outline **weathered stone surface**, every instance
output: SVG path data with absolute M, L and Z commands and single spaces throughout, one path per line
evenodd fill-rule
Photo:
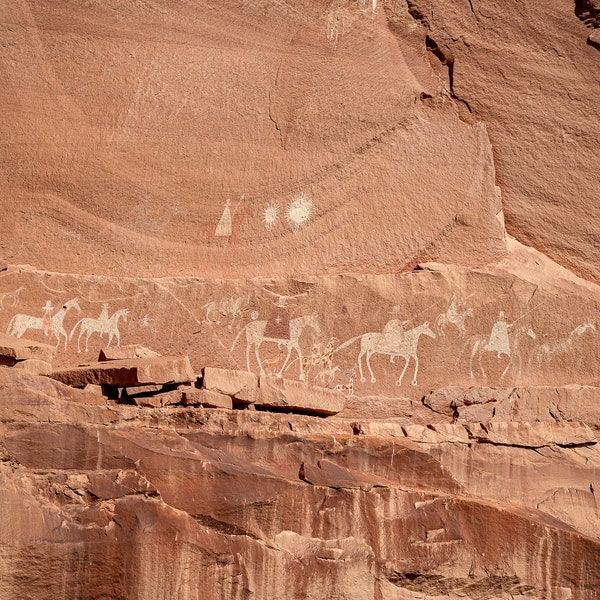
M 0 334 L 0 358 L 10 361 L 4 364 L 13 364 L 18 361 L 29 359 L 35 359 L 51 363 L 56 352 L 56 348 L 51 345 L 17 337 Z
M 51 377 L 68 385 L 76 387 L 82 387 L 89 383 L 94 384 L 124 387 L 187 382 L 193 381 L 195 376 L 192 370 L 187 356 L 165 356 L 159 358 L 147 359 L 114 360 L 84 365 L 76 368 L 52 372 Z
M 252 373 L 219 368 L 205 367 L 203 371 L 202 384 L 202 388 L 208 391 L 213 391 L 230 396 L 241 402 L 251 403 L 255 401 L 258 391 L 258 377 Z
M 84 578 L 87 596 L 150 597 L 201 591 L 213 597 L 233 598 L 250 588 L 257 598 L 295 597 L 322 598 L 325 585 L 327 596 L 358 599 L 428 596 L 480 598 L 482 592 L 523 598 L 567 595 L 582 600 L 597 600 L 600 581 L 597 506 L 589 484 L 600 464 L 599 444 L 569 445 L 582 441 L 580 426 L 559 427 L 552 435 L 553 423 L 541 423 L 558 444 L 551 449 L 506 445 L 472 435 L 466 443 L 462 425 L 439 424 L 428 430 L 445 438 L 434 442 L 354 433 L 346 420 L 259 412 L 117 406 L 90 419 L 89 406 L 64 400 L 62 412 L 74 424 L 51 422 L 45 417 L 57 398 L 34 392 L 25 385 L 28 376 L 7 369 L 0 396 L 0 407 L 19 389 L 31 412 L 21 420 L 3 421 L 0 431 L 0 532 L 5 588 L 18 597 L 42 598 L 44 593 L 58 593 L 66 580 L 74 591 Z M 45 578 L 16 578 L 12 568 L 24 554 L 41 560 Z M 129 567 L 122 558 L 141 548 L 163 558 L 147 573 Z M 78 396 L 85 394 L 47 378 L 36 378 L 46 389 Z M 191 568 L 183 583 L 173 571 L 173 552 Z M 26 502 L 28 518 L 16 518 Z M 548 553 L 535 553 L 540 544 L 548 544 Z M 93 557 L 73 567 L 76 557 Z M 21 563 L 21 574 L 35 568 Z M 508 429 L 495 432 L 507 438 Z
M 480 441 L 503 445 L 522 446 L 536 448 L 555 445 L 566 446 L 579 446 L 597 443 L 597 438 L 594 432 L 584 423 L 548 423 L 538 422 L 530 423 L 524 422 L 516 423 L 512 422 L 506 423 L 494 422 L 485 424 L 479 423 L 467 426 L 470 435 Z
M 484 120 L 494 149 L 498 184 L 502 187 L 504 216 L 509 233 L 583 276 L 600 281 L 600 246 L 597 242 L 597 224 L 600 218 L 600 207 L 597 201 L 595 173 L 600 170 L 600 154 L 597 150 L 597 140 L 600 134 L 600 107 L 595 100 L 600 86 L 600 73 L 597 68 L 598 50 L 585 42 L 590 30 L 577 18 L 574 8 L 583 3 L 552 0 L 539 11 L 539 5 L 528 3 L 519 11 L 506 10 L 504 3 L 493 1 L 478 5 L 466 3 L 456 6 L 444 0 L 411 0 L 409 9 L 428 39 L 429 58 L 443 79 L 445 88 L 456 98 L 461 117 L 469 122 Z
M 298 411 L 322 415 L 333 415 L 342 411 L 345 405 L 345 399 L 340 393 L 324 388 L 317 387 L 294 381 L 260 376 L 259 393 L 254 406 L 265 408 Z
M 13 368 L 25 371 L 33 375 L 49 375 L 54 371 L 52 364 L 43 360 L 35 359 L 27 359 L 25 360 L 21 360 L 15 363 Z
M 0 330 L 52 347 L 56 370 L 102 358 L 140 360 L 141 347 L 191 357 L 185 381 L 138 383 L 137 406 L 114 400 L 123 386 L 89 384 L 84 391 L 13 368 L 0 368 L 0 597 L 12 598 L 171 598 L 348 600 L 495 599 L 600 600 L 600 443 L 600 309 L 597 180 L 599 157 L 598 1 L 527 3 L 370 0 L 213 2 L 27 2 L 4 2 L 0 14 L 0 204 Z M 326 419 L 298 413 L 330 406 L 333 397 L 346 404 Z M 187 384 L 205 367 L 214 389 L 197 390 Z M 256 407 L 257 391 L 275 398 L 273 407 Z M 213 410 L 211 403 L 250 410 Z M 189 393 L 192 406 L 175 405 Z
M 100 362 L 114 360 L 119 360 L 137 358 L 157 358 L 161 356 L 159 353 L 139 345 L 125 345 L 121 346 L 103 347 L 100 351 L 98 361 Z
M 125 396 L 124 399 L 138 406 L 143 407 L 157 408 L 177 405 L 182 403 L 182 392 L 179 390 L 173 390 L 169 391 L 152 394 L 137 394 L 129 396 Z
M 218 408 L 232 409 L 233 405 L 233 402 L 231 397 L 213 390 L 189 388 L 182 391 L 182 401 L 185 406 L 198 406 Z
M 87 384 L 81 389 L 87 393 L 99 397 L 108 397 L 110 394 L 106 388 L 106 386 L 99 385 L 95 384 Z
M 151 385 L 143 385 L 131 387 L 124 387 L 122 391 L 122 396 L 126 397 L 138 395 L 150 395 L 158 393 L 163 390 L 163 384 L 153 384 Z M 113 360 L 118 360 L 116 359 L 110 359 Z

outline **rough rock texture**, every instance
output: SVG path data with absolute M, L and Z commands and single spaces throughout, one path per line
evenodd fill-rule
M 598 202 L 600 90 L 599 0 L 502 3 L 495 0 L 247 0 L 41 1 L 0 2 L 0 331 L 0 526 L 0 599 L 327 599 L 422 600 L 426 598 L 592 600 L 600 598 L 600 454 L 600 206 Z M 78 390 L 45 376 L 49 364 Z
M 74 368 L 55 371 L 51 374 L 52 378 L 63 383 L 76 387 L 83 387 L 88 384 L 99 385 L 108 385 L 118 387 L 156 385 L 176 383 L 184 383 L 194 381 L 195 376 L 192 370 L 187 356 L 165 356 L 160 358 L 148 359 L 129 359 L 105 361 L 82 365 Z
M 90 396 L 54 381 L 0 370 L 1 459 L 0 534 L 2 597 L 160 598 L 197 596 L 215 598 L 424 598 L 600 598 L 600 522 L 594 486 L 599 487 L 600 459 L 596 435 L 585 425 L 554 420 L 470 425 L 437 425 L 432 429 L 408 425 L 400 435 L 365 433 L 347 419 L 193 408 L 144 408 L 90 403 Z M 424 432 L 438 433 L 436 440 L 423 437 Z M 15 396 L 21 399 L 15 411 Z
M 446 0 L 408 0 L 409 9 L 427 35 L 430 61 L 437 67 L 461 109 L 461 116 L 468 122 L 484 121 L 493 147 L 498 183 L 502 190 L 504 212 L 508 231 L 522 242 L 532 245 L 581 275 L 600 281 L 600 206 L 597 201 L 597 174 L 600 169 L 600 155 L 597 144 L 600 133 L 600 75 L 598 50 L 585 42 L 590 30 L 575 16 L 575 9 L 589 25 L 598 23 L 598 0 L 569 2 L 554 0 L 543 4 L 524 3 L 509 10 L 503 2 L 475 1 L 449 4 Z

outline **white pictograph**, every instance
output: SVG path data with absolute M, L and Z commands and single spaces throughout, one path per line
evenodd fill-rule
M 371 4 L 372 12 L 373 13 L 375 13 L 377 5 L 377 0 L 358 0 L 359 6 L 362 9 L 366 8 L 369 3 Z
M 84 318 L 77 322 L 69 334 L 69 340 L 72 338 L 77 328 L 80 328 L 77 344 L 78 352 L 81 352 L 80 343 L 81 338 L 85 333 L 85 351 L 88 352 L 88 343 L 89 339 L 93 333 L 99 333 L 102 338 L 105 332 L 108 336 L 107 346 L 109 346 L 115 337 L 118 345 L 120 345 L 120 333 L 118 325 L 120 319 L 126 322 L 129 309 L 124 308 L 116 311 L 109 317 L 108 314 L 108 305 L 103 304 L 101 313 L 98 318 Z
M 279 219 L 279 215 L 280 205 L 276 203 L 271 203 L 266 207 L 264 209 L 263 215 L 263 219 L 266 229 L 270 231 Z
M 402 325 L 400 321 L 394 320 L 387 323 L 383 332 L 370 332 L 354 337 L 343 344 L 333 352 L 338 352 L 360 339 L 360 349 L 357 360 L 361 382 L 365 382 L 362 366 L 362 359 L 365 355 L 365 361 L 370 374 L 372 384 L 376 381 L 369 359 L 375 354 L 382 354 L 390 356 L 391 363 L 398 356 L 405 359 L 405 364 L 401 374 L 396 383 L 400 387 L 411 358 L 415 361 L 415 368 L 411 384 L 416 386 L 419 363 L 417 349 L 419 338 L 423 335 L 436 339 L 436 334 L 429 328 L 429 321 L 404 332 L 399 329 Z
M 319 369 L 314 378 L 315 383 L 318 379 L 321 385 L 332 385 L 337 373 L 341 371 L 340 367 L 332 364 L 335 345 L 340 341 L 335 337 L 331 337 L 328 341 L 324 349 L 321 344 L 314 344 L 310 355 L 303 357 L 302 360 L 304 371 L 307 372 L 314 367 Z M 287 368 L 290 367 L 292 363 L 290 363 Z
M 474 336 L 464 345 L 470 347 L 469 369 L 471 380 L 475 379 L 474 365 L 478 366 L 478 371 L 482 378 L 486 379 L 487 375 L 483 363 L 483 356 L 487 353 L 494 355 L 497 360 L 506 357 L 506 365 L 498 380 L 502 382 L 511 369 L 517 381 L 521 376 L 522 370 L 522 342 L 527 338 L 534 340 L 538 337 L 531 328 L 525 327 L 514 329 L 514 324 L 507 324 L 503 311 L 501 311 L 491 330 L 490 336 L 480 335 Z M 459 356 L 463 355 L 464 347 Z
M 265 335 L 269 321 L 263 320 L 258 320 L 248 323 L 237 335 L 232 345 L 231 350 L 232 353 L 240 336 L 245 332 L 246 338 L 246 352 L 247 370 L 251 372 L 250 357 L 250 350 L 254 346 L 255 355 L 261 374 L 265 374 L 259 351 L 261 345 L 266 342 L 271 343 L 276 343 L 280 349 L 283 345 L 287 350 L 287 354 L 277 374 L 278 377 L 282 377 L 293 350 L 297 353 L 300 370 L 299 380 L 304 380 L 303 356 L 299 341 L 304 330 L 307 326 L 312 329 L 318 334 L 320 333 L 320 328 L 315 317 L 311 315 L 294 318 L 289 320 L 289 337 L 270 337 Z M 278 326 L 282 319 L 278 314 L 276 318 Z
M 53 308 L 49 300 L 43 308 L 44 313 L 44 317 L 39 317 L 22 314 L 17 314 L 13 316 L 8 325 L 7 333 L 20 338 L 29 329 L 34 329 L 52 333 L 56 339 L 56 347 L 58 347 L 63 336 L 65 340 L 65 351 L 67 347 L 68 336 L 64 328 L 63 323 L 65 316 L 71 309 L 75 309 L 79 312 L 81 312 L 78 302 L 78 298 L 73 298 L 63 304 L 61 308 L 52 316 L 51 312 Z
M 228 329 L 231 331 L 232 327 L 236 320 L 243 316 L 243 309 L 249 305 L 250 300 L 250 296 L 241 296 L 239 297 L 224 297 L 219 301 L 213 300 L 202 306 L 201 308 L 205 309 L 205 322 L 209 324 L 221 325 L 222 321 L 229 319 Z
M 588 322 L 580 325 L 574 328 L 567 337 L 560 341 L 553 343 L 545 343 L 541 345 L 534 351 L 533 356 L 538 366 L 542 363 L 550 362 L 554 356 L 566 353 L 570 351 L 574 343 L 580 339 L 582 335 L 589 331 L 593 333 L 597 331 L 594 323 Z
M 354 395 L 354 383 L 356 376 L 356 367 L 353 367 L 350 371 L 350 376 L 347 384 L 338 384 L 332 389 L 335 391 L 346 395 L 348 398 Z M 348 373 L 345 370 L 344 373 Z
M 4 308 L 4 302 L 7 301 L 11 303 L 11 307 L 15 308 L 19 302 L 19 297 L 21 292 L 25 290 L 25 287 L 20 287 L 15 290 L 10 292 L 5 292 L 0 294 L 0 310 Z
M 468 308 L 460 312 L 458 305 L 454 293 L 449 307 L 446 312 L 439 314 L 435 321 L 435 328 L 439 336 L 445 335 L 446 328 L 450 323 L 458 329 L 460 337 L 464 337 L 466 333 L 465 319 L 468 317 L 473 317 L 473 312 L 472 308 Z
M 224 210 L 221 217 L 216 227 L 214 236 L 218 237 L 228 237 L 232 235 L 232 219 L 231 206 L 231 202 L 228 198 L 225 202 Z
M 305 225 L 309 220 L 313 209 L 313 198 L 310 194 L 303 192 L 292 199 L 287 208 L 286 218 L 293 229 L 294 233 L 297 233 L 301 227 Z

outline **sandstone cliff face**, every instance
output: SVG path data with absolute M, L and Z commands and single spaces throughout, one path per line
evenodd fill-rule
M 598 183 L 599 92 L 598 7 L 594 1 L 517 6 L 478 1 L 453 4 L 436 0 L 378 0 L 72 2 L 5 1 L 0 9 L 1 197 L 0 330 L 8 336 L 0 345 L 0 598 L 345 598 L 349 599 L 508 598 L 594 599 L 600 597 L 599 558 L 600 301 Z M 144 361 L 181 354 L 186 392 L 143 378 L 106 388 L 75 389 L 44 376 L 103 358 L 129 360 L 134 346 Z M 213 367 L 233 370 L 231 389 L 218 382 L 193 390 L 194 379 Z M 261 382 L 260 400 L 250 391 L 238 381 Z M 62 379 L 79 387 L 99 381 Z

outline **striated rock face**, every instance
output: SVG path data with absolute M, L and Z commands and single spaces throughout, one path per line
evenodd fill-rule
M 586 424 L 550 417 L 534 422 L 451 423 L 443 415 L 422 405 L 430 414 L 430 429 L 407 424 L 392 431 L 374 428 L 390 422 L 273 414 L 261 412 L 174 408 L 152 409 L 113 405 L 53 381 L 5 371 L 2 375 L 1 533 L 3 597 L 161 598 L 202 596 L 216 598 L 393 598 L 450 597 L 597 598 L 600 591 L 600 523 L 595 491 L 600 464 L 596 433 L 600 428 L 599 418 Z M 575 391 L 554 390 L 555 399 L 562 399 Z
M 600 94 L 598 1 L 509 4 L 443 0 L 147 1 L 13 1 L 0 9 L 0 202 L 0 599 L 327 599 L 422 600 L 426 598 L 594 600 L 600 597 L 600 454 L 600 217 L 598 200 Z

